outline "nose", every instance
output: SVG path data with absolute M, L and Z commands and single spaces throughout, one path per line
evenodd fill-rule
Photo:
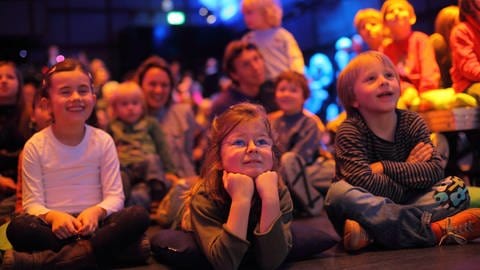
M 247 145 L 247 153 L 256 152 L 258 151 L 256 150 L 258 150 L 256 145 L 254 141 L 253 140 L 249 140 L 248 144 Z

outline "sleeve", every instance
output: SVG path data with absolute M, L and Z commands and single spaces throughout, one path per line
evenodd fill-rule
M 165 169 L 165 172 L 170 173 L 176 173 L 175 167 L 173 161 L 171 160 L 170 155 L 166 141 L 165 135 L 161 129 L 159 124 L 157 120 L 153 118 L 149 118 L 149 130 L 153 140 L 158 154 L 162 161 L 162 163 Z
M 304 70 L 305 66 L 304 60 L 302 52 L 299 47 L 297 42 L 294 37 L 291 33 L 287 31 L 286 38 L 286 39 L 288 46 L 288 52 L 287 52 L 289 57 L 290 69 L 295 71 L 301 74 L 304 74 Z
M 102 186 L 102 191 L 103 199 L 97 206 L 101 207 L 106 210 L 107 216 L 122 209 L 124 205 L 124 200 L 125 198 L 120 173 L 119 162 L 116 149 L 112 138 L 106 134 L 103 136 L 102 155 L 102 159 L 100 162 L 100 179 Z
M 427 35 L 424 38 L 417 40 L 419 49 L 418 53 L 420 69 L 420 75 L 419 90 L 421 91 L 435 89 L 439 88 L 440 76 L 440 70 L 437 63 L 433 46 L 429 39 Z
M 385 174 L 379 174 L 373 173 L 370 167 L 370 161 L 367 154 L 366 141 L 367 135 L 362 133 L 354 124 L 347 120 L 339 127 L 336 139 L 335 146 L 336 178 L 345 180 L 352 185 L 361 187 L 367 190 L 377 196 L 388 197 L 397 203 L 402 197 L 404 192 L 402 186 L 394 181 Z
M 431 159 L 425 162 L 411 163 L 403 161 L 404 162 L 392 161 L 382 161 L 384 169 L 384 173 L 390 177 L 396 182 L 402 185 L 410 188 L 421 189 L 430 187 L 443 178 L 443 170 L 441 166 L 441 159 L 439 154 L 430 139 L 430 132 L 424 120 L 420 116 L 417 115 L 412 119 L 408 125 L 408 138 L 415 140 L 410 144 L 414 146 L 421 142 L 423 142 L 431 145 L 434 150 Z
M 210 200 L 209 200 L 204 192 L 200 191 L 193 196 L 191 203 L 191 214 L 192 228 L 197 241 L 209 261 L 215 269 L 238 269 L 240 264 L 250 245 L 250 243 L 237 237 L 229 231 L 224 225 L 226 218 L 220 217 L 220 209 Z
M 317 124 L 311 118 L 305 117 L 302 124 L 299 128 L 298 133 L 292 139 L 293 143 L 290 151 L 297 153 L 308 163 L 311 162 L 314 156 L 318 151 L 319 146 L 320 142 L 320 133 Z
M 453 65 L 462 75 L 464 77 L 471 81 L 480 81 L 480 60 L 476 53 L 475 53 L 478 42 L 473 36 L 474 35 L 468 32 L 465 23 L 460 23 L 457 27 L 453 29 L 450 39 L 452 57 Z
M 29 141 L 28 141 L 24 147 L 22 164 L 22 171 L 23 181 L 22 185 L 23 195 L 22 201 L 24 210 L 29 214 L 38 216 L 46 213 L 50 211 L 45 205 L 44 189 L 42 177 L 41 160 L 41 155 L 39 150 L 39 146 Z M 38 143 L 40 140 L 35 141 Z
M 292 247 L 292 235 L 290 226 L 291 226 L 293 206 L 291 198 L 286 186 L 283 186 L 279 191 L 280 198 L 281 216 L 274 222 L 269 230 L 262 234 L 258 233 L 258 226 L 254 233 L 255 237 L 255 251 L 257 263 L 261 269 L 277 269 L 283 261 L 284 261 Z

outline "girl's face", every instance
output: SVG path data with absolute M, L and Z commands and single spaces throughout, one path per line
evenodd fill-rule
M 93 110 L 96 100 L 96 96 L 93 94 L 89 77 L 79 69 L 74 69 L 76 70 L 59 72 L 51 75 L 51 86 L 49 90 L 49 105 L 55 121 L 55 125 L 61 125 L 82 124 L 89 118 Z
M 145 96 L 148 107 L 155 110 L 163 108 L 166 104 L 170 96 L 172 91 L 171 86 L 172 82 L 170 80 L 168 75 L 165 71 L 161 69 L 156 67 L 152 67 L 146 71 L 142 81 L 141 86 L 144 91 Z
M 15 68 L 9 64 L 0 66 L 0 104 L 15 104 L 17 101 L 17 94 L 19 90 L 19 82 L 15 72 Z
M 129 124 L 133 124 L 137 122 L 143 114 L 143 103 L 141 97 L 137 95 L 133 94 L 129 94 L 118 98 L 115 102 L 115 113 L 118 118 L 123 121 Z
M 353 103 L 353 107 L 357 108 L 362 115 L 371 114 L 375 114 L 393 112 L 395 109 L 400 93 L 400 84 L 395 74 L 395 70 L 386 67 L 379 60 L 371 61 L 368 69 L 362 69 L 359 73 L 354 85 L 354 90 L 355 100 Z
M 277 86 L 275 92 L 275 100 L 279 107 L 285 114 L 289 115 L 298 113 L 302 111 L 304 102 L 305 101 L 301 87 L 297 84 L 293 82 L 290 82 L 286 80 L 281 80 Z
M 383 33 L 383 24 L 381 20 L 379 19 L 370 18 L 370 19 L 363 21 L 359 27 L 359 33 L 362 38 L 363 38 L 370 48 L 371 49 L 377 49 L 377 46 L 379 46 L 384 38 Z
M 266 22 L 266 21 L 260 8 L 258 7 L 252 7 L 248 8 L 244 8 L 243 11 L 244 20 L 246 25 L 248 29 L 255 30 L 259 30 L 266 29 L 270 28 Z
M 258 119 L 254 119 L 241 123 L 237 126 L 226 136 L 221 145 L 221 161 L 223 168 L 226 172 L 238 173 L 246 175 L 254 179 L 259 175 L 264 172 L 271 170 L 273 165 L 273 155 L 272 148 L 273 142 L 268 133 L 264 123 Z

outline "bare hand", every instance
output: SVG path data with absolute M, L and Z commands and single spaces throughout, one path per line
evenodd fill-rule
M 81 226 L 80 222 L 76 220 L 73 216 L 67 213 L 52 210 L 45 215 L 45 218 L 49 224 L 50 222 L 52 226 L 52 231 L 57 237 L 61 239 L 65 239 L 73 236 L 78 235 L 78 231 Z
M 93 206 L 88 208 L 81 212 L 79 216 L 78 215 L 77 220 L 81 225 L 81 226 L 78 231 L 79 234 L 83 236 L 91 235 L 98 227 L 99 220 L 100 220 L 105 216 L 106 212 L 103 208 L 97 206 Z
M 223 173 L 223 183 L 225 189 L 232 199 L 232 201 L 236 201 L 245 200 L 250 201 L 253 195 L 254 191 L 254 184 L 252 179 L 248 176 L 243 174 L 237 173 L 229 173 L 225 171 Z
M 433 152 L 433 146 L 429 144 L 423 143 L 425 142 L 420 142 L 414 147 L 410 153 L 409 157 L 408 157 L 406 162 L 414 163 L 419 162 L 424 162 L 430 160 L 432 156 Z
M 278 198 L 278 175 L 276 172 L 272 171 L 268 171 L 259 175 L 255 180 L 256 189 L 262 201 L 266 199 L 273 199 Z
M 12 191 L 16 190 L 16 184 L 13 179 L 4 176 L 0 176 L 0 190 L 7 191 Z

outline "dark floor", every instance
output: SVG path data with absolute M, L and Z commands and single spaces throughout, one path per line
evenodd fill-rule
M 349 254 L 344 251 L 340 243 L 308 260 L 285 263 L 280 269 L 353 269 L 357 270 L 366 269 L 381 270 L 386 269 L 390 270 L 393 269 L 410 270 L 437 269 L 441 270 L 445 269 L 460 270 L 480 269 L 480 241 L 479 240 L 462 246 L 458 245 L 454 245 L 426 248 L 395 250 L 384 250 L 372 249 L 354 254 Z M 339 239 L 325 215 L 320 217 L 306 221 L 312 225 L 316 225 L 337 240 Z M 163 265 L 151 258 L 148 265 L 140 266 L 132 268 L 122 268 L 133 270 L 156 270 L 175 269 L 165 265 Z M 148 235 L 153 235 L 158 228 L 153 227 L 148 230 Z

